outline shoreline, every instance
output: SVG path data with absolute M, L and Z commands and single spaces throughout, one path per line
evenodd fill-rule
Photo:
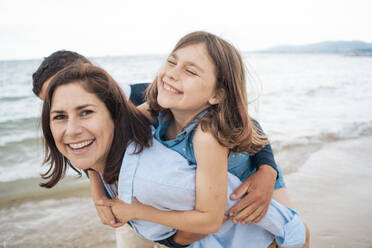
M 370 151 L 372 144 L 372 136 L 325 143 L 318 147 L 309 147 L 306 152 L 306 160 L 297 171 L 284 174 L 290 196 L 295 207 L 304 221 L 309 226 L 311 233 L 310 247 L 372 247 L 372 224 L 372 213 L 371 209 L 372 201 L 372 155 Z M 115 247 L 115 233 L 113 229 L 101 223 L 90 197 L 89 183 L 84 174 L 81 179 L 69 175 L 53 189 L 42 189 L 37 185 L 41 180 L 37 178 L 0 183 L 0 221 L 4 224 L 0 228 L 0 247 L 28 247 L 32 246 L 43 247 Z M 284 151 L 276 153 L 278 163 L 284 163 L 291 152 L 297 153 L 293 156 L 299 158 L 304 149 Z M 294 162 L 292 158 L 289 166 Z
M 30 202 L 34 202 L 46 200 L 51 199 L 61 199 L 75 197 L 90 197 L 89 181 L 84 174 L 81 178 L 74 176 L 67 176 L 63 179 L 54 187 L 50 189 L 40 187 L 39 183 L 43 181 L 39 178 L 19 179 L 19 180 L 8 182 L 0 182 L 0 210 L 19 206 L 26 203 Z

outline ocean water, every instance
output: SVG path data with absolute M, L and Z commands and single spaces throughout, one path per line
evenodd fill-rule
M 0 165 L 0 182 L 7 182 L 22 179 L 39 177 L 41 164 L 43 159 L 43 145 L 41 140 L 42 134 L 40 122 L 40 117 L 42 106 L 42 101 L 35 96 L 32 91 L 32 74 L 41 62 L 41 60 L 32 60 L 30 61 L 0 61 Z M 94 63 L 106 69 L 120 84 L 142 82 L 150 82 L 156 73 L 164 56 L 138 56 L 134 57 L 113 57 L 91 58 Z
M 251 114 L 258 119 L 272 142 L 274 148 L 277 152 L 294 147 L 298 147 L 351 138 L 372 134 L 372 57 L 357 57 L 337 55 L 297 55 L 275 54 L 245 54 L 245 60 L 255 80 L 253 87 L 255 93 L 251 99 L 255 99 L 257 92 L 261 95 L 250 107 Z M 0 61 L 0 182 L 5 182 L 28 178 L 37 178 L 41 171 L 41 163 L 43 156 L 40 122 L 39 118 L 42 102 L 32 94 L 32 73 L 42 60 L 32 60 L 30 61 Z M 159 55 L 147 56 L 115 57 L 92 58 L 94 62 L 104 68 L 120 83 L 151 82 L 165 56 Z
M 372 57 L 360 57 L 336 55 L 282 54 L 243 54 L 254 83 L 248 86 L 250 101 L 259 95 L 259 99 L 250 103 L 249 112 L 259 121 L 272 143 L 275 153 L 286 176 L 299 170 L 311 153 L 332 142 L 368 136 L 372 136 Z M 59 226 L 59 231 L 79 241 L 66 246 L 65 239 L 56 233 L 49 236 L 54 242 L 48 241 L 37 243 L 41 247 L 48 247 L 52 244 L 63 247 L 100 247 L 105 242 L 113 242 L 114 237 L 103 240 L 89 234 L 92 224 L 85 228 L 80 228 L 85 235 L 79 236 L 69 226 L 77 227 L 79 214 L 84 215 L 84 209 L 90 213 L 84 217 L 87 223 L 91 220 L 87 217 L 95 218 L 95 224 L 102 226 L 96 216 L 95 211 L 88 198 L 70 198 L 63 200 L 63 194 L 70 196 L 76 191 L 87 192 L 87 179 L 67 179 L 64 187 L 52 193 L 60 195 L 58 199 L 48 200 L 43 194 L 47 191 L 37 186 L 40 181 L 39 176 L 42 171 L 43 150 L 39 120 L 42 103 L 32 92 L 32 75 L 42 60 L 30 60 L 26 61 L 0 61 L 0 204 L 11 206 L 13 201 L 25 201 L 18 208 L 0 209 L 0 222 L 5 223 L 0 229 L 0 247 L 20 247 L 30 245 L 36 236 L 42 237 L 47 230 L 35 226 L 53 226 L 57 219 L 65 219 L 68 224 Z M 114 57 L 91 58 L 94 63 L 106 69 L 120 84 L 152 81 L 165 56 L 161 55 Z M 44 209 L 48 214 L 39 213 L 34 209 Z M 30 216 L 34 216 L 32 223 L 30 225 Z M 112 233 L 105 228 L 103 232 Z

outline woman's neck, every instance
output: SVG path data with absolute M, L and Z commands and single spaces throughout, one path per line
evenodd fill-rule
M 92 165 L 92 169 L 96 171 L 101 174 L 104 174 L 105 164 L 106 163 L 97 162 L 93 167 Z

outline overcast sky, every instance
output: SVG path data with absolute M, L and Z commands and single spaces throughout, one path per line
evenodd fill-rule
M 117 1 L 105 0 L 0 0 L 0 60 L 15 59 L 42 58 L 59 49 L 73 50 L 87 56 L 124 55 L 131 54 L 166 53 L 172 48 L 180 37 L 189 32 L 197 30 L 204 30 L 212 32 L 230 41 L 242 51 L 256 50 L 284 44 L 304 44 L 328 40 L 360 40 L 372 42 L 372 1 L 368 0 L 229 0 L 222 1 L 214 0 L 123 0 Z

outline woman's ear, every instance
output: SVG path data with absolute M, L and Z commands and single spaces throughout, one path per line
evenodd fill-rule
M 209 100 L 209 104 L 213 105 L 218 104 L 224 100 L 225 98 L 225 93 L 224 89 L 219 89 L 218 91 L 217 89 L 215 95 L 210 98 Z

